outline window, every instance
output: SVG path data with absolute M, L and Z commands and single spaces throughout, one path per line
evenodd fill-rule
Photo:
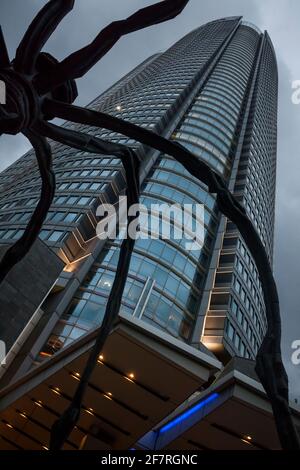
M 235 336 L 234 343 L 235 347 L 239 350 L 240 349 L 240 345 L 241 339 L 238 333 L 237 332 Z
M 229 321 L 227 324 L 227 332 L 228 338 L 232 341 L 234 336 L 234 332 L 235 332 L 233 327 Z
M 244 318 L 243 327 L 246 333 L 248 330 L 249 325 L 247 320 L 248 319 Z
M 64 215 L 64 212 L 58 212 L 54 213 L 49 213 L 48 220 L 54 222 L 59 222 L 63 219 Z
M 67 200 L 67 204 L 70 205 L 74 205 L 76 203 L 77 197 L 71 196 L 73 197 L 69 197 Z
M 98 190 L 102 188 L 103 186 L 103 184 L 99 183 L 93 183 L 90 188 L 92 190 Z
M 26 230 L 21 229 L 19 230 L 17 230 L 12 237 L 13 239 L 17 239 L 21 238 L 25 231 Z
M 71 222 L 71 223 L 75 221 L 77 218 L 78 214 L 76 213 L 69 213 L 64 217 L 63 221 L 66 222 Z
M 13 230 L 8 230 L 3 236 L 2 238 L 5 239 L 11 239 L 15 231 L 15 229 L 11 229 Z
M 232 300 L 232 304 L 231 305 L 232 311 L 234 315 L 237 315 L 238 311 L 238 304 L 234 301 L 236 300 Z
M 42 241 L 43 240 L 47 239 L 50 233 L 50 230 L 41 230 L 40 235 L 39 233 L 39 237 Z
M 234 286 L 237 293 L 239 294 L 241 290 L 241 284 L 238 279 L 235 280 L 235 284 Z
M 61 236 L 65 233 L 62 231 L 53 231 L 51 235 L 49 236 L 48 240 L 52 242 L 56 242 L 60 240 L 63 237 Z
M 89 185 L 89 183 L 82 183 L 79 185 L 79 189 L 83 190 L 88 189 Z
M 55 204 L 61 205 L 65 203 L 67 198 L 64 196 L 60 196 L 62 197 L 58 197 L 55 202 Z
M 58 189 L 63 190 L 67 188 L 69 184 L 70 183 L 63 183 L 59 185 Z
M 79 199 L 77 203 L 77 205 L 87 205 L 90 199 L 89 197 L 83 197 Z

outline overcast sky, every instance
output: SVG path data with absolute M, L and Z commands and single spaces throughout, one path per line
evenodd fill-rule
M 280 77 L 278 161 L 276 223 L 275 272 L 280 295 L 283 323 L 283 351 L 294 394 L 300 399 L 300 366 L 293 366 L 291 362 L 291 343 L 300 338 L 299 306 L 300 278 L 299 232 L 300 228 L 300 154 L 300 106 L 293 105 L 291 98 L 292 93 L 291 84 L 292 80 L 300 80 L 300 65 L 298 45 L 300 44 L 300 4 L 299 0 L 191 0 L 184 12 L 177 18 L 165 24 L 156 26 L 121 39 L 111 52 L 84 78 L 78 81 L 79 95 L 78 104 L 85 105 L 139 63 L 153 53 L 165 50 L 186 33 L 208 21 L 226 16 L 241 15 L 247 20 L 254 23 L 263 30 L 267 29 L 273 41 L 277 55 Z M 44 48 L 59 59 L 89 42 L 106 25 L 113 20 L 124 18 L 139 8 L 149 5 L 155 1 L 148 0 L 76 0 L 74 10 L 68 15 Z M 11 57 L 13 56 L 23 33 L 36 12 L 45 4 L 46 0 L 0 0 L 0 19 Z M 25 152 L 29 147 L 26 141 L 21 136 L 13 137 L 2 136 L 0 140 L 0 171 L 10 164 Z

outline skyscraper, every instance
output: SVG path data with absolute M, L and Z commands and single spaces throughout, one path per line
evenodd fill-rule
M 237 16 L 210 22 L 190 33 L 165 52 L 152 56 L 91 103 L 90 108 L 103 111 L 150 129 L 187 147 L 197 158 L 206 162 L 227 180 L 230 188 L 244 205 L 259 233 L 272 263 L 273 244 L 276 167 L 278 78 L 275 54 L 269 36 Z M 137 240 L 119 316 L 132 320 L 147 332 L 172 342 L 172 337 L 182 351 L 194 349 L 206 355 L 208 363 L 215 360 L 209 350 L 225 363 L 234 355 L 253 360 L 266 330 L 264 302 L 256 268 L 244 242 L 234 225 L 219 213 L 214 196 L 176 161 L 120 135 L 100 129 L 66 123 L 67 127 L 135 148 L 141 162 L 141 203 L 148 207 L 152 204 L 202 204 L 204 208 L 204 244 L 199 250 L 189 251 L 181 240 L 158 237 Z M 97 207 L 104 203 L 118 204 L 118 197 L 124 195 L 125 179 L 120 159 L 80 152 L 55 144 L 53 150 L 57 185 L 56 196 L 39 238 L 65 262 L 65 267 L 34 315 L 34 324 L 28 316 L 28 333 L 23 335 L 3 376 L 4 384 L 40 367 L 50 369 L 57 356 L 71 354 L 101 323 L 116 270 L 121 240 L 102 241 L 96 235 Z M 39 189 L 39 176 L 33 153 L 29 152 L 1 174 L 0 242 L 8 245 L 20 236 L 38 199 Z

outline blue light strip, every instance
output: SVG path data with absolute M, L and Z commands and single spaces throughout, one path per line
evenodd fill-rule
M 188 418 L 199 410 L 203 408 L 203 407 L 217 399 L 220 395 L 218 393 L 214 393 L 206 399 L 198 403 L 194 406 L 164 426 L 159 430 L 159 433 L 163 433 L 170 430 L 172 428 Z

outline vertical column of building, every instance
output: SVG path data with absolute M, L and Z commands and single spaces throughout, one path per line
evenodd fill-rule
M 274 216 L 275 210 L 276 155 L 277 145 L 277 107 L 278 79 L 276 59 L 269 36 L 265 33 L 262 39 L 252 80 L 253 80 L 248 113 L 241 124 L 245 128 L 239 144 L 241 148 L 236 155 L 236 169 L 232 183 L 232 188 L 254 223 L 272 263 L 273 253 Z M 266 318 L 262 291 L 256 267 L 244 241 L 232 223 L 224 221 L 226 232 L 220 248 L 218 265 L 203 336 L 203 342 L 222 357 L 237 355 L 248 358 L 255 356 L 266 330 Z

